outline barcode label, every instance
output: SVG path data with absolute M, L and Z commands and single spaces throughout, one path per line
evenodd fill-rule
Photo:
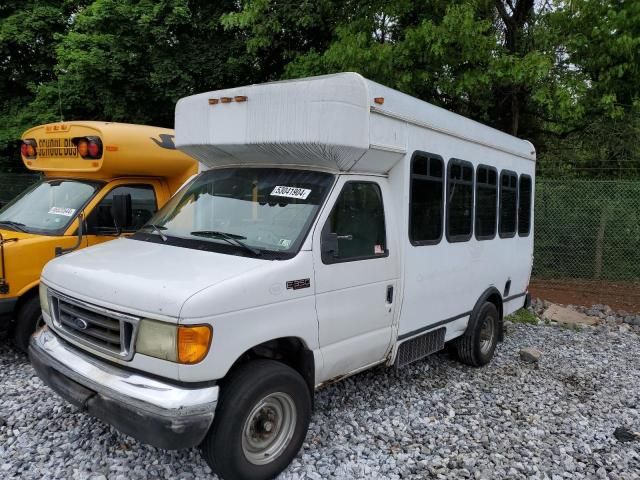
M 287 197 L 290 198 L 306 200 L 311 192 L 311 190 L 302 188 L 285 186 L 276 186 L 273 190 L 270 195 L 273 196 Z

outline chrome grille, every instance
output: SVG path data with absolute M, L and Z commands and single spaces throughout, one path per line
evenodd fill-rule
M 54 330 L 64 338 L 76 344 L 87 346 L 100 352 L 127 360 L 132 358 L 134 351 L 134 344 L 139 318 L 93 305 L 67 296 L 55 291 L 49 290 L 50 305 Z

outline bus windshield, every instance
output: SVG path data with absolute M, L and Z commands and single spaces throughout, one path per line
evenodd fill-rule
M 333 182 L 334 176 L 328 173 L 287 169 L 261 168 L 222 168 L 203 173 L 172 198 L 143 229 L 144 235 L 138 234 L 134 238 L 143 240 L 168 243 L 187 247 L 235 254 L 289 258 L 297 253 L 313 220 Z
M 95 194 L 100 186 L 97 182 L 78 180 L 45 180 L 30 188 L 11 202 L 0 211 L 0 227 L 18 231 L 49 235 L 61 235 L 75 217 L 78 212 Z

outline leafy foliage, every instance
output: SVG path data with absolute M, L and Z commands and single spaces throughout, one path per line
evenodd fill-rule
M 203 0 L 27 0 L 0 4 L 0 171 L 19 168 L 16 139 L 29 126 L 61 119 L 99 119 L 172 126 L 175 100 L 193 93 L 235 85 L 353 70 L 381 83 L 532 141 L 538 148 L 540 173 L 552 175 L 628 176 L 640 174 L 640 2 L 627 0 L 453 0 L 446 2 L 435 0 L 252 0 L 211 2 Z

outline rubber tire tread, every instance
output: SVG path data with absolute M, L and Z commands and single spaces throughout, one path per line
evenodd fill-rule
M 233 373 L 228 383 L 222 386 L 221 395 L 212 426 L 200 447 L 204 458 L 215 473 L 224 479 L 242 480 L 246 479 L 257 480 L 274 478 L 289 465 L 300 449 L 308 431 L 312 408 L 311 394 L 305 381 L 299 373 L 283 363 L 271 360 L 255 360 L 246 364 Z M 297 420 L 294 434 L 290 444 L 269 468 L 253 465 L 246 460 L 242 452 L 241 439 L 245 418 L 259 397 L 286 388 L 277 383 L 286 381 L 294 389 L 302 404 L 296 401 Z M 254 394 L 247 411 L 242 411 L 242 403 L 246 403 L 250 394 Z M 234 458 L 241 457 L 243 461 L 236 462 Z M 260 384 L 273 388 L 260 388 Z M 274 389 L 274 384 L 279 387 Z
M 39 297 L 37 295 L 33 295 L 22 303 L 18 310 L 15 323 L 13 327 L 13 342 L 18 349 L 26 353 L 28 348 L 30 337 L 34 332 L 41 314 L 41 310 Z
M 491 360 L 496 346 L 499 334 L 499 314 L 497 309 L 493 303 L 485 302 L 480 309 L 477 316 L 472 319 L 464 335 L 458 339 L 456 344 L 458 358 L 461 362 L 471 366 L 478 367 L 485 365 Z M 485 316 L 492 314 L 495 323 L 494 328 L 494 347 L 488 356 L 483 356 L 480 351 L 480 343 L 479 339 L 480 331 L 480 327 Z

